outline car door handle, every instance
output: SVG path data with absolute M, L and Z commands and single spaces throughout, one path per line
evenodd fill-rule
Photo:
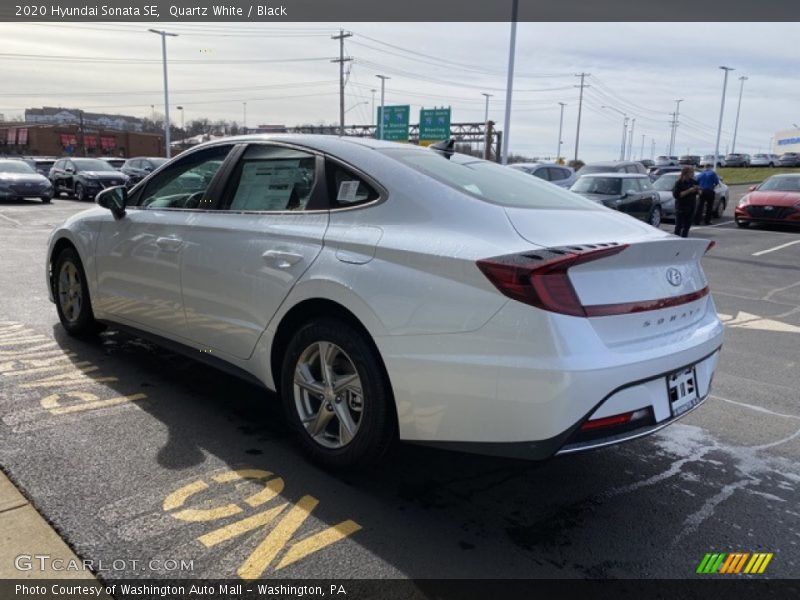
M 290 267 L 303 259 L 303 255 L 291 252 L 276 250 L 268 250 L 262 254 L 262 256 L 266 262 L 273 264 L 279 268 L 285 269 Z
M 183 239 L 172 237 L 158 237 L 156 240 L 156 245 L 160 248 L 166 251 L 177 251 L 183 243 Z

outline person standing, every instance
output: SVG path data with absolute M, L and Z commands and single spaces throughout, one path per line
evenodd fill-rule
M 680 176 L 674 185 L 672 193 L 675 200 L 675 227 L 674 234 L 684 238 L 688 237 L 688 233 L 695 213 L 695 206 L 697 194 L 699 188 L 698 183 L 694 178 L 694 168 L 687 166 L 682 169 Z
M 700 200 L 694 216 L 694 224 L 699 225 L 702 217 L 704 216 L 704 225 L 710 225 L 715 195 L 715 188 L 719 185 L 720 180 L 710 164 L 705 164 L 705 170 L 698 176 L 697 181 L 700 191 Z

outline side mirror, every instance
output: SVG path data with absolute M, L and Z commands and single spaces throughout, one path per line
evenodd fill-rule
M 757 185 L 753 185 L 748 188 L 748 191 L 752 191 L 750 192 L 757 190 L 758 186 Z
M 116 187 L 107 188 L 98 193 L 95 199 L 96 203 L 100 206 L 110 210 L 115 219 L 119 220 L 124 217 L 126 213 L 125 209 L 127 202 L 127 190 L 125 186 L 114 186 Z
M 73 168 L 69 167 L 68 166 L 65 170 L 66 173 L 68 173 L 72 174 L 76 171 Z

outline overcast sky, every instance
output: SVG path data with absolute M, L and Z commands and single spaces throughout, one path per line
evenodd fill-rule
M 574 155 L 578 100 L 577 73 L 587 72 L 579 152 L 584 161 L 619 157 L 623 117 L 605 104 L 636 118 L 632 153 L 639 158 L 644 134 L 644 157 L 650 157 L 653 139 L 656 155 L 666 153 L 675 99 L 682 99 L 675 152 L 701 154 L 713 151 L 724 76 L 719 65 L 734 67 L 729 78 L 720 152 L 724 152 L 732 142 L 741 75 L 746 76 L 736 148 L 739 152 L 766 152 L 772 135 L 800 123 L 800 64 L 797 59 L 798 23 L 520 23 L 518 31 L 509 151 L 540 157 L 556 155 L 560 102 L 566 102 L 562 155 Z M 452 122 L 475 122 L 484 120 L 484 92 L 491 93 L 489 119 L 503 123 L 509 32 L 509 24 L 451 23 L 216 24 L 175 24 L 168 28 L 181 36 L 168 39 L 171 118 L 180 125 L 180 112 L 173 108 L 182 104 L 186 121 L 201 117 L 241 121 L 247 101 L 247 125 L 269 124 L 334 123 L 338 122 L 338 65 L 329 61 L 338 55 L 338 42 L 329 38 L 341 27 L 354 33 L 345 43 L 346 54 L 353 57 L 346 89 L 347 123 L 370 124 L 372 90 L 381 88 L 375 74 L 387 74 L 386 104 L 411 104 L 412 123 L 417 121 L 420 107 L 452 106 Z M 147 31 L 148 24 L 2 24 L 0 111 L 7 119 L 21 115 L 25 107 L 61 106 L 144 117 L 163 110 L 160 39 Z

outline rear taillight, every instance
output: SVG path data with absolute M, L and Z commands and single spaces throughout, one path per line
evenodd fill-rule
M 716 241 L 714 240 L 710 240 L 704 254 L 706 254 L 714 248 L 716 244 Z
M 594 419 L 590 419 L 581 424 L 580 431 L 593 431 L 615 427 L 628 424 L 648 417 L 650 413 L 648 409 L 640 409 L 638 410 L 619 414 L 611 416 Z
M 479 260 L 477 266 L 499 291 L 508 297 L 542 309 L 567 315 L 584 317 L 588 316 L 585 308 L 581 303 L 567 274 L 568 268 L 620 253 L 628 246 L 626 244 L 600 247 L 552 249 L 524 254 L 515 254 Z

